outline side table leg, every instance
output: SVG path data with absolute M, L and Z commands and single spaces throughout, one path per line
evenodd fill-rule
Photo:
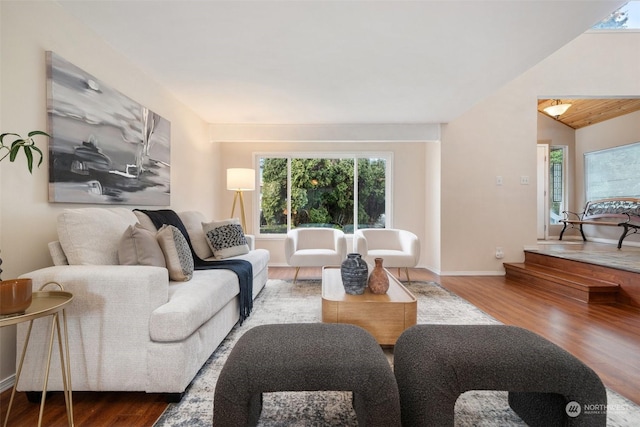
M 74 427 L 73 414 L 72 393 L 69 349 L 68 340 L 66 312 L 63 309 L 64 341 L 65 344 L 63 352 L 63 344 L 60 325 L 59 318 L 56 318 L 58 337 L 60 359 L 65 401 L 69 427 Z
M 58 313 L 53 314 L 49 344 L 48 354 L 45 367 L 45 373 L 41 403 L 38 421 L 38 427 L 42 427 L 42 421 L 46 398 L 51 359 L 56 326 L 58 322 Z
M 4 427 L 6 427 L 8 423 L 9 416 L 12 406 L 14 400 L 15 394 L 18 384 L 22 370 L 28 344 L 30 339 L 30 335 L 32 330 L 33 320 L 29 321 L 29 325 L 22 351 L 17 371 L 15 380 L 6 414 L 4 423 Z

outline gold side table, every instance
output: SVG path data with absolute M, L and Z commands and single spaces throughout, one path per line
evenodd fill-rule
M 47 359 L 45 363 L 45 373 L 43 381 L 43 388 L 38 421 L 38 426 L 41 427 L 46 397 L 54 338 L 57 331 L 57 338 L 60 356 L 61 369 L 68 423 L 70 427 L 74 427 L 71 379 L 67 325 L 65 307 L 73 300 L 73 295 L 65 291 L 62 285 L 55 282 L 49 282 L 42 286 L 39 291 L 32 294 L 32 304 L 23 314 L 0 316 L 0 327 L 7 326 L 29 321 L 29 325 L 19 364 L 4 423 L 4 427 L 7 425 L 13 401 L 20 377 L 31 333 L 34 319 L 52 316 L 52 321 Z M 54 285 L 60 288 L 60 291 L 43 291 L 49 285 Z M 64 350 L 59 315 L 62 311 L 63 324 Z

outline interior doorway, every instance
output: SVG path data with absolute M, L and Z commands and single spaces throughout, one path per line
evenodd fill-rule
M 546 240 L 548 237 L 549 211 L 548 193 L 549 185 L 549 144 L 538 144 L 537 147 L 537 229 L 537 240 Z

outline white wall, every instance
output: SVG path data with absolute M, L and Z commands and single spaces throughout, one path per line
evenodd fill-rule
M 442 145 L 439 141 L 438 143 L 427 144 L 425 154 L 425 180 L 424 184 L 425 192 L 425 235 L 421 237 L 421 257 L 426 267 L 435 272 L 440 271 L 441 261 L 441 213 L 441 182 L 442 170 L 441 155 Z
M 536 186 L 537 98 L 584 96 L 589 97 L 640 96 L 640 33 L 590 33 L 582 35 L 442 128 L 442 243 L 442 274 L 461 274 L 502 270 L 501 261 L 521 261 L 524 257 L 523 248 L 536 245 Z M 493 258 L 496 245 L 504 247 L 505 259 L 500 261 Z M 530 176 L 530 186 L 519 186 L 520 175 Z M 495 185 L 495 175 L 502 175 L 505 183 L 500 187 Z
M 171 95 L 65 12 L 53 1 L 1 1 L 0 6 L 1 32 L 0 103 L 2 132 L 15 132 L 23 134 L 35 129 L 47 130 L 45 51 L 51 50 L 170 121 L 172 145 L 171 207 L 177 210 L 198 209 L 212 216 L 215 212 L 214 200 L 219 198 L 219 187 L 212 185 L 219 169 L 218 145 L 209 142 L 208 125 L 185 106 L 176 101 Z M 56 239 L 55 219 L 62 209 L 79 205 L 53 204 L 48 203 L 47 185 L 48 181 L 46 143 L 44 143 L 45 159 L 42 166 L 30 176 L 24 164 L 4 162 L 0 163 L 0 246 L 5 278 L 15 277 L 26 272 L 51 264 L 46 242 Z M 0 388 L 15 371 L 14 328 L 2 328 L 0 339 Z
M 519 261 L 522 257 L 523 246 L 535 244 L 536 240 L 536 97 L 528 91 L 519 87 L 506 87 L 455 120 L 443 127 L 442 146 L 442 172 L 441 275 L 466 274 L 502 274 L 502 261 Z M 495 259 L 496 246 L 503 248 L 504 259 Z M 521 175 L 529 178 L 530 185 L 520 185 Z M 503 185 L 496 185 L 496 176 L 502 176 Z

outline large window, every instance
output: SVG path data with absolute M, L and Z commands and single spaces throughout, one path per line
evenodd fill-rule
M 327 227 L 340 229 L 349 234 L 357 228 L 383 228 L 388 226 L 390 206 L 389 199 L 391 154 L 366 154 L 330 156 L 325 154 L 314 155 L 306 154 L 288 156 L 263 154 L 256 156 L 259 167 L 260 185 L 259 202 L 260 234 L 285 234 L 288 230 L 299 227 Z
M 640 197 L 640 142 L 607 149 L 585 153 L 584 157 L 585 165 L 585 179 L 586 201 L 605 198 L 624 197 Z

